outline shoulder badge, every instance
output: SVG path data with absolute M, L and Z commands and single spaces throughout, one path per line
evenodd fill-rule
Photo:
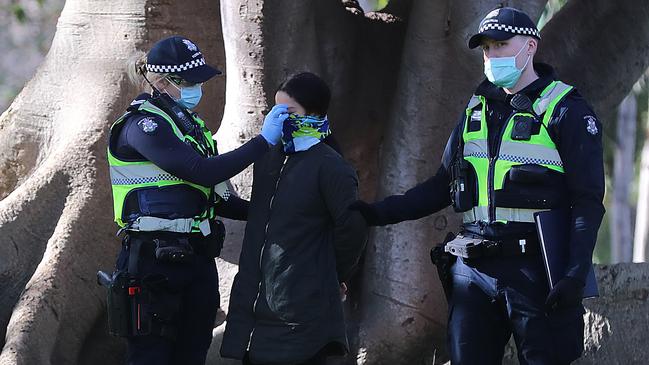
M 138 121 L 138 125 L 142 131 L 148 134 L 153 134 L 157 128 L 158 126 L 157 122 L 151 117 L 145 117 Z
M 598 130 L 595 117 L 590 115 L 586 115 L 588 116 L 584 116 L 584 120 L 586 120 L 586 130 L 592 135 L 596 135 L 598 132 Z

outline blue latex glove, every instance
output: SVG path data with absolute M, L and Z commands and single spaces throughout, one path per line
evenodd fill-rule
M 266 140 L 269 144 L 274 145 L 280 141 L 282 132 L 283 124 L 284 120 L 288 119 L 289 114 L 288 109 L 288 105 L 284 104 L 276 104 L 270 111 L 266 116 L 263 124 L 261 134 Z

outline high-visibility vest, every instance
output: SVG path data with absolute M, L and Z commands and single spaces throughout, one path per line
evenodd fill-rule
M 214 218 L 215 214 L 212 202 L 214 198 L 214 186 L 204 186 L 181 179 L 160 168 L 148 160 L 134 161 L 125 161 L 116 156 L 111 150 L 109 142 L 108 151 L 108 157 L 113 197 L 114 217 L 115 222 L 122 228 L 127 227 L 127 223 L 123 214 L 125 202 L 131 192 L 142 189 L 158 189 L 163 187 L 183 185 L 198 191 L 205 197 L 205 209 L 191 221 L 191 232 L 200 232 L 199 224 L 207 219 Z M 155 115 L 159 117 L 170 125 L 175 135 L 182 141 L 189 144 L 200 154 L 206 157 L 215 155 L 216 151 L 211 132 L 205 126 L 205 122 L 196 115 L 192 115 L 193 120 L 200 128 L 204 138 L 195 138 L 182 132 L 173 120 L 165 112 L 148 101 L 143 101 L 136 111 L 143 114 Z M 114 122 L 110 131 L 110 138 L 118 138 L 114 133 L 115 129 L 123 124 L 134 111 L 128 111 Z
M 533 214 L 546 209 L 499 207 L 495 201 L 495 191 L 502 189 L 506 176 L 512 167 L 523 164 L 536 164 L 563 174 L 563 163 L 555 144 L 548 132 L 549 123 L 556 107 L 574 87 L 559 81 L 554 81 L 546 87 L 532 105 L 533 114 L 529 112 L 517 112 L 509 117 L 504 128 L 496 153 L 492 156 L 489 150 L 485 97 L 474 95 L 468 103 L 462 140 L 463 144 L 463 158 L 473 167 L 477 181 L 476 198 L 473 208 L 463 213 L 463 222 L 468 223 L 480 221 L 489 222 L 534 222 Z M 530 140 L 515 140 L 511 137 L 515 117 L 526 117 L 539 118 L 542 124 L 539 133 L 531 135 Z M 479 129 L 475 128 L 475 124 L 479 118 Z M 473 122 L 472 129 L 468 126 Z

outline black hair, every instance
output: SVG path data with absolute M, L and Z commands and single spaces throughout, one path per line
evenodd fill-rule
M 309 72 L 303 72 L 289 77 L 279 86 L 277 91 L 283 91 L 304 107 L 306 114 L 314 114 L 318 116 L 326 116 L 331 97 L 331 91 L 325 82 L 318 76 Z

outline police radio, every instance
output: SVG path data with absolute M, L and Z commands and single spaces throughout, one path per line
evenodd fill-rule
M 451 180 L 450 185 L 451 199 L 455 212 L 464 212 L 470 210 L 473 206 L 473 199 L 474 193 L 473 185 L 469 178 L 469 164 L 465 159 L 461 157 L 455 159 L 451 164 L 450 169 Z
M 178 105 L 167 93 L 161 93 L 154 89 L 152 103 L 164 111 L 173 119 L 184 134 L 193 134 L 195 125 L 185 111 L 181 108 Z

